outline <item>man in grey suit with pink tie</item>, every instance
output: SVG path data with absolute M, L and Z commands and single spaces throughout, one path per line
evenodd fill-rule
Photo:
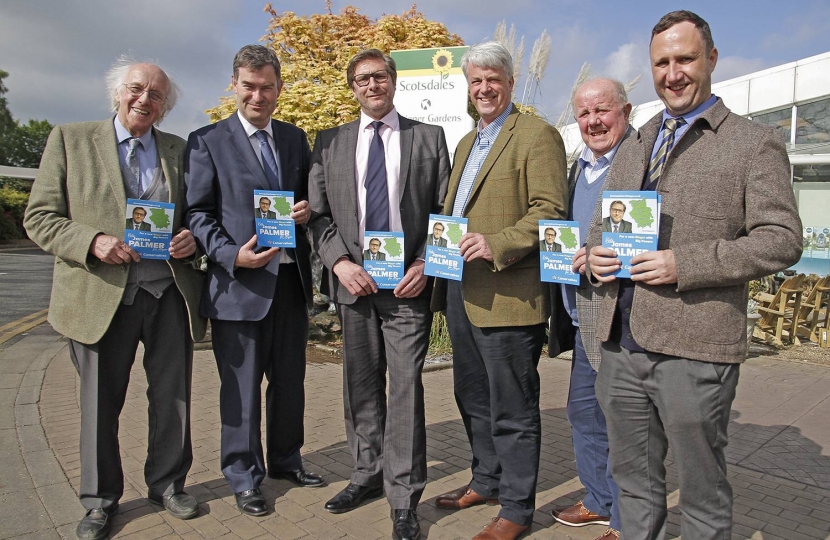
M 310 214 L 307 198 L 307 177 L 311 160 L 306 134 L 296 126 L 271 119 L 282 87 L 279 62 L 272 50 L 256 44 L 242 47 L 234 59 L 232 82 L 239 110 L 226 119 L 191 133 L 186 152 L 187 218 L 194 236 L 209 260 L 200 313 L 211 319 L 213 347 L 220 376 L 220 412 L 222 424 L 221 467 L 242 513 L 257 516 L 267 514 L 268 507 L 259 487 L 267 472 L 269 477 L 285 479 L 303 487 L 323 486 L 323 479 L 305 470 L 299 453 L 303 442 L 305 353 L 308 331 L 307 308 L 311 307 L 310 247 L 304 230 Z M 251 206 L 254 190 L 293 191 L 295 200 L 290 217 L 296 222 L 296 249 L 258 248 Z M 260 386 L 264 374 L 268 380 L 266 395 L 266 455 L 260 442 Z
M 397 67 L 392 59 L 378 50 L 369 49 L 356 54 L 347 67 L 347 80 L 362 108 L 359 120 L 319 133 L 315 142 L 310 178 L 311 228 L 317 252 L 328 270 L 343 329 L 344 359 L 344 403 L 347 439 L 355 463 L 348 486 L 324 506 L 331 513 L 349 512 L 366 500 L 385 494 L 392 509 L 393 539 L 416 539 L 421 532 L 415 511 L 427 480 L 424 400 L 421 373 L 428 344 L 432 316 L 429 305 L 433 281 L 423 274 L 428 214 L 441 212 L 450 168 L 448 153 L 442 128 L 423 124 L 398 115 L 393 106 Z M 380 290 L 362 266 L 364 231 L 403 231 L 405 275 L 395 290 Z M 389 374 L 389 398 L 386 392 L 386 370 Z

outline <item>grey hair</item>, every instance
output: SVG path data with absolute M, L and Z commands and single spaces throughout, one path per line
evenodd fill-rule
M 133 66 L 141 64 L 150 64 L 160 68 L 164 73 L 168 83 L 168 90 L 166 99 L 162 105 L 161 114 L 154 124 L 159 125 L 167 113 L 173 109 L 177 102 L 181 93 L 181 89 L 163 69 L 153 62 L 136 61 L 132 56 L 126 54 L 122 54 L 105 74 L 105 81 L 107 89 L 111 102 L 111 110 L 117 113 L 119 106 L 119 88 L 123 84 L 127 74 Z
M 508 79 L 513 77 L 513 60 L 511 55 L 507 49 L 499 43 L 494 41 L 489 41 L 472 46 L 463 56 L 461 62 L 461 68 L 466 78 L 468 67 L 471 64 L 481 68 L 486 68 L 498 70 L 506 74 Z
M 591 83 L 602 82 L 608 82 L 612 87 L 613 95 L 620 107 L 623 107 L 629 103 L 625 86 L 619 81 L 615 79 L 604 77 L 594 77 L 586 80 L 577 86 L 573 91 L 571 97 L 571 104 L 573 106 L 576 95 L 582 88 Z

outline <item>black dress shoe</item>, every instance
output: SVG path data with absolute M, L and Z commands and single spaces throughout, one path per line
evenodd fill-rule
M 346 488 L 339 493 L 325 504 L 325 509 L 331 513 L 338 514 L 350 511 L 356 508 L 365 501 L 381 497 L 384 489 L 380 486 L 376 487 L 360 486 L 349 482 Z
M 149 493 L 148 500 L 153 504 L 164 507 L 171 516 L 184 520 L 190 519 L 198 515 L 198 503 L 194 497 L 182 491 L 165 497 Z
M 259 489 L 255 487 L 255 489 L 243 491 L 234 494 L 237 507 L 242 513 L 253 516 L 261 516 L 267 514 L 268 510 L 265 499 Z
M 302 487 L 321 487 L 325 485 L 324 479 L 320 476 L 310 472 L 302 468 L 290 471 L 276 471 L 268 470 L 268 478 L 287 480 L 296 485 Z
M 102 540 L 107 538 L 111 527 L 111 519 L 117 512 L 118 508 L 118 504 L 117 503 L 106 508 L 97 508 L 89 510 L 84 517 L 79 523 L 76 529 L 76 535 L 79 540 Z
M 420 536 L 420 528 L 417 516 L 416 511 L 411 509 L 392 509 L 391 516 L 393 523 L 393 529 L 392 536 L 393 540 L 417 540 Z

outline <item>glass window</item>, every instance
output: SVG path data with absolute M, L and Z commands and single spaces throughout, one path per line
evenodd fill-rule
M 830 142 L 830 99 L 823 100 L 797 106 L 797 119 L 796 144 L 810 144 Z
M 791 138 L 792 106 L 785 109 L 757 115 L 752 115 L 751 119 L 762 124 L 771 126 L 781 135 L 784 143 L 789 145 Z
M 815 165 L 794 165 L 793 170 L 793 185 L 799 212 L 803 226 L 803 251 L 801 259 L 798 264 L 793 267 L 798 272 L 826 275 L 830 272 L 830 214 L 827 210 L 830 206 L 830 164 L 817 164 Z

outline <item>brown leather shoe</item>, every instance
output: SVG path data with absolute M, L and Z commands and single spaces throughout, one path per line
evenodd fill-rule
M 553 509 L 552 514 L 555 520 L 566 525 L 576 527 L 580 527 L 588 525 L 597 524 L 609 526 L 610 521 L 610 517 L 596 514 L 590 511 L 582 505 L 582 501 L 580 501 L 570 507 L 559 509 Z
M 478 534 L 472 540 L 515 540 L 530 528 L 529 527 L 517 524 L 500 517 L 496 517 Z
M 475 492 L 467 485 L 441 495 L 437 497 L 435 503 L 438 508 L 447 509 L 463 509 L 474 506 L 484 504 L 493 505 L 498 503 L 498 499 L 486 498 Z
M 602 536 L 599 537 L 595 540 L 619 540 L 620 536 L 620 532 L 616 530 L 609 527 L 605 531 Z

